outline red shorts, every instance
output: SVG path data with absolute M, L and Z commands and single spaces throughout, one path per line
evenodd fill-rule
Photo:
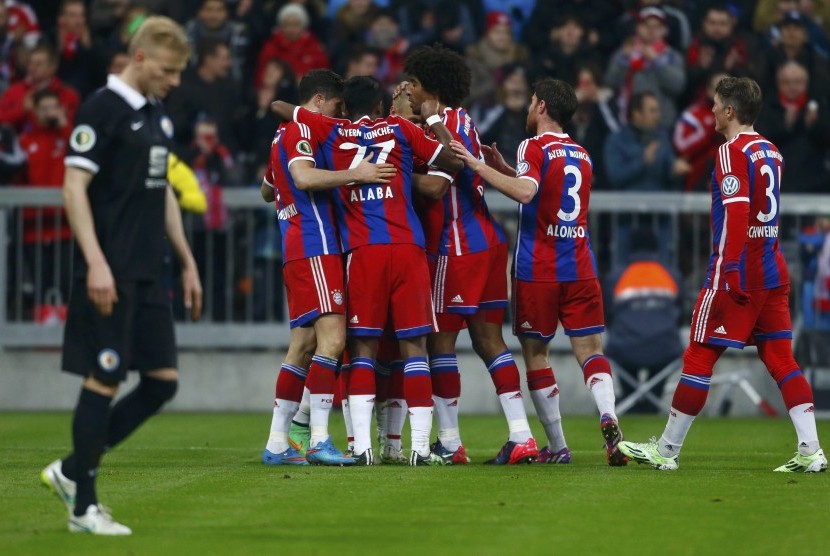
M 789 284 L 772 289 L 747 291 L 751 301 L 744 305 L 736 304 L 725 290 L 704 289 L 700 292 L 692 318 L 690 340 L 696 342 L 738 348 L 773 339 L 792 339 L 792 329 L 789 305 Z
M 380 337 L 389 322 L 398 339 L 421 336 L 436 331 L 435 317 L 431 301 L 429 271 L 424 250 L 414 244 L 394 244 L 390 245 L 368 245 L 360 247 L 350 252 L 347 259 L 347 296 L 348 300 L 347 327 L 348 335 Z
M 576 337 L 602 333 L 605 329 L 601 289 L 598 280 L 592 279 L 567 282 L 535 282 L 513 279 L 513 335 L 532 337 L 548 342 L 554 337 L 559 322 L 561 322 L 566 335 Z
M 465 328 L 466 319 L 473 315 L 486 321 L 501 324 L 504 319 L 504 309 L 508 306 L 507 293 L 507 247 L 505 243 L 480 252 L 461 256 L 442 256 L 430 261 L 433 291 L 433 304 L 437 312 L 439 331 L 459 331 Z
M 317 317 L 328 313 L 345 314 L 345 303 L 343 267 L 342 255 L 324 255 L 290 261 L 283 266 L 283 274 L 287 297 L 290 322 L 290 328 L 309 326 Z

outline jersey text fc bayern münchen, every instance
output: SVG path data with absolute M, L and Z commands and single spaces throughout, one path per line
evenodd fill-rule
M 353 123 L 347 120 L 330 118 L 300 108 L 294 112 L 294 120 L 310 127 L 312 137 L 327 137 L 323 153 L 329 168 L 340 170 L 355 168 L 369 153 L 373 155 L 369 162 L 393 164 L 397 170 L 395 177 L 388 184 L 356 184 L 339 187 L 334 196 L 335 209 L 343 252 L 368 244 L 414 244 L 424 249 L 425 243 L 423 231 L 412 204 L 412 178 L 413 156 L 432 163 L 442 149 L 442 144 L 427 137 L 421 129 L 407 120 L 396 116 L 373 120 L 365 117 Z
M 725 268 L 737 263 L 741 276 L 741 287 L 745 290 L 770 289 L 790 283 L 785 261 L 779 247 L 780 190 L 783 165 L 783 158 L 775 145 L 759 134 L 752 132 L 741 132 L 718 149 L 712 180 L 712 204 L 711 213 L 713 249 L 704 288 L 727 289 L 724 278 Z
M 587 151 L 565 134 L 548 132 L 521 142 L 517 152 L 517 177 L 532 181 L 538 188 L 537 193 L 527 205 L 519 205 L 519 226 L 513 272 L 517 279 L 525 281 L 548 282 L 565 282 L 596 278 L 596 266 L 589 239 L 587 221 L 592 175 L 592 163 Z

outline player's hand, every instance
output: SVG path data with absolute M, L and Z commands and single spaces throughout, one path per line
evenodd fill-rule
M 203 292 L 198 271 L 195 262 L 192 261 L 183 267 L 181 274 L 182 285 L 183 289 L 184 305 L 186 309 L 190 310 L 192 322 L 200 319 L 202 311 L 203 296 Z
M 504 174 L 514 175 L 515 171 L 509 166 L 500 152 L 497 147 L 497 143 L 493 141 L 492 145 L 482 145 L 481 147 L 485 162 L 489 166 Z
M 740 305 L 744 305 L 748 303 L 750 299 L 746 292 L 741 288 L 740 281 L 740 271 L 736 268 L 728 270 L 724 275 L 724 277 L 727 287 L 727 292 L 734 302 Z
M 389 183 L 396 174 L 397 170 L 393 164 L 385 163 L 373 164 L 370 161 L 374 153 L 370 152 L 354 169 L 355 173 L 355 177 L 354 181 L 358 183 Z
M 404 81 L 397 85 L 392 94 L 392 104 L 390 112 L 391 115 L 395 115 L 410 120 L 416 120 L 417 118 L 412 109 L 407 91 L 409 86 L 409 81 Z
M 644 150 L 643 158 L 646 165 L 650 165 L 654 163 L 657 153 L 657 152 L 660 147 L 660 141 L 654 140 L 646 146 Z
M 421 116 L 425 121 L 429 118 L 434 115 L 438 115 L 439 107 L 439 100 L 425 100 L 421 105 L 420 110 Z
M 118 297 L 113 276 L 107 262 L 103 261 L 89 266 L 87 274 L 87 292 L 89 298 L 101 315 L 106 317 L 112 315 L 113 304 L 118 302 Z
M 453 139 L 450 143 L 450 147 L 456 156 L 463 161 L 465 165 L 466 165 L 474 171 L 482 164 L 463 144 Z

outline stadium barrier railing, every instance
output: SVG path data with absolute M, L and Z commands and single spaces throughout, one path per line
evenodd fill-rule
M 201 322 L 191 323 L 185 317 L 178 301 L 176 310 L 178 344 L 184 348 L 262 349 L 287 346 L 289 335 L 281 273 L 279 234 L 275 210 L 261 200 L 258 188 L 224 188 L 223 193 L 224 208 L 207 219 L 200 215 L 184 215 L 185 227 L 200 266 L 205 294 L 205 314 Z M 65 224 L 65 215 L 50 209 L 61 206 L 60 189 L 31 187 L 0 187 L 0 348 L 51 348 L 61 346 L 61 309 L 68 300 L 66 283 L 72 273 L 71 240 L 57 245 L 31 241 L 31 236 L 39 237 L 45 229 L 58 229 Z M 604 274 L 624 257 L 621 231 L 644 225 L 653 228 L 668 260 L 680 268 L 686 282 L 688 314 L 704 277 L 711 248 L 709 227 L 710 197 L 707 193 L 643 192 L 596 192 L 591 195 L 589 229 L 600 273 Z M 830 196 L 789 194 L 784 196 L 779 234 L 792 276 L 794 320 L 798 317 L 800 270 L 797 237 L 814 216 L 826 213 Z M 517 204 L 495 192 L 487 192 L 488 206 L 504 227 L 513 248 L 516 232 Z M 174 264 L 169 272 L 174 299 L 178 300 Z M 552 348 L 567 348 L 565 335 L 557 335 Z M 518 345 L 505 324 L 505 337 L 512 348 Z M 460 347 L 470 348 L 465 339 Z

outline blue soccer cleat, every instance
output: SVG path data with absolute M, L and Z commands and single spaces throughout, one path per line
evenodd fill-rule
M 350 466 L 355 464 L 355 458 L 344 454 L 335 447 L 330 438 L 319 443 L 315 447 L 307 449 L 306 458 L 309 464 L 336 466 Z
M 309 465 L 308 461 L 295 449 L 290 447 L 283 452 L 275 454 L 266 449 L 262 452 L 262 463 L 266 465 L 299 465 L 297 466 Z
M 571 464 L 571 451 L 566 447 L 561 450 L 555 452 L 551 451 L 550 446 L 545 446 L 539 453 L 534 463 L 553 464 Z

